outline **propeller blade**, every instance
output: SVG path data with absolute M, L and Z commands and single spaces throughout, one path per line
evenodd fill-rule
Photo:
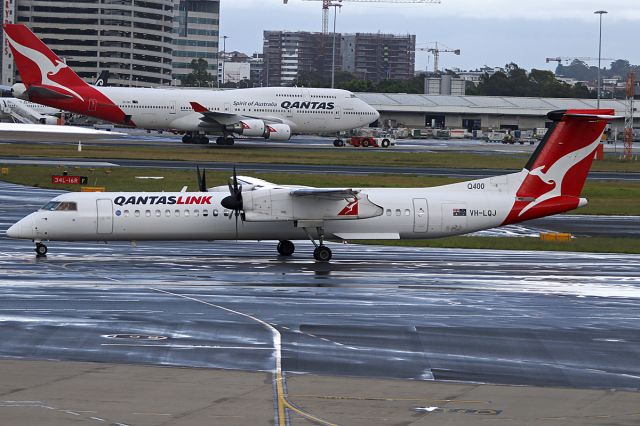
M 200 172 L 198 164 L 196 167 L 197 169 L 197 178 L 198 190 L 201 192 L 209 192 L 207 191 L 206 182 L 206 169 L 203 169 L 202 174 Z
M 199 167 L 200 166 L 196 165 L 197 177 L 197 184 L 198 190 L 201 190 L 202 186 L 201 174 L 200 173 Z

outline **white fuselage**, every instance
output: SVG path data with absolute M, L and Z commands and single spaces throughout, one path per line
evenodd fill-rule
M 238 116 L 259 119 L 287 124 L 294 133 L 311 133 L 334 132 L 365 126 L 377 120 L 380 115 L 377 111 L 348 91 L 336 89 L 273 87 L 225 90 L 197 89 L 185 89 L 98 87 L 98 89 L 126 114 L 131 116 L 131 121 L 139 128 L 176 130 L 183 131 L 199 131 L 216 130 L 217 125 L 213 122 L 209 128 L 202 118 L 202 114 L 194 112 L 191 102 L 197 102 L 212 112 L 231 114 Z
M 68 241 L 91 240 L 98 241 L 121 240 L 263 240 L 268 239 L 291 240 L 303 240 L 308 238 L 301 221 L 277 220 L 254 222 L 238 220 L 237 236 L 235 218 L 228 218 L 234 213 L 221 206 L 220 201 L 229 194 L 222 192 L 191 192 L 163 193 L 69 193 L 57 197 L 51 201 L 77 203 L 77 211 L 37 211 L 18 222 L 8 232 L 9 237 L 33 239 L 37 241 L 56 240 Z M 525 171 L 503 176 L 430 188 L 374 188 L 361 190 L 371 202 L 382 208 L 381 214 L 370 218 L 351 220 L 343 218 L 324 220 L 322 224 L 326 238 L 341 240 L 366 239 L 421 239 L 457 235 L 500 226 L 504 222 L 514 203 L 513 187 L 518 187 L 526 175 Z M 316 238 L 316 228 L 314 224 L 307 229 Z

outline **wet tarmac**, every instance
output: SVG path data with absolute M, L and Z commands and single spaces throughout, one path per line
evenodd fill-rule
M 399 248 L 334 244 L 332 264 L 315 264 L 310 244 L 300 243 L 292 259 L 277 258 L 274 242 L 185 242 L 124 244 L 50 243 L 48 258 L 35 259 L 32 242 L 5 239 L 7 226 L 46 202 L 55 192 L 1 183 L 0 192 L 0 357 L 184 366 L 271 372 L 280 359 L 283 372 L 390 378 L 609 389 L 640 389 L 640 329 L 640 255 Z

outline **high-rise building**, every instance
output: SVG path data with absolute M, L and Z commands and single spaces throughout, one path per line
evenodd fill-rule
M 192 72 L 191 63 L 192 59 L 205 59 L 208 63 L 208 71 L 216 77 L 218 70 L 219 33 L 220 0 L 173 0 L 175 9 L 173 28 L 174 33 L 173 46 L 173 84 L 177 84 L 187 74 Z
M 413 77 L 415 65 L 415 35 L 405 35 L 356 33 L 358 34 L 336 34 L 335 59 L 336 71 L 347 71 L 363 79 L 379 82 L 386 79 L 403 80 Z M 333 34 L 298 32 L 264 31 L 264 78 L 270 86 L 286 86 L 293 85 L 305 74 L 315 74 L 327 80 L 330 80 L 333 52 Z
M 378 83 L 383 80 L 406 80 L 414 77 L 415 61 L 415 49 L 416 35 L 399 35 L 376 33 L 357 33 L 341 35 L 342 70 L 354 74 L 360 78 Z
M 85 1 L 16 0 L 17 22 L 24 23 L 82 77 L 88 79 L 94 79 L 103 69 L 111 72 L 110 83 L 116 85 L 147 86 L 169 84 L 171 80 L 172 64 L 172 30 L 174 11 L 174 0 L 119 0 Z
M 296 85 L 300 77 L 315 73 L 330 79 L 332 62 L 333 43 L 332 34 L 326 34 L 310 32 L 299 32 L 265 31 L 263 52 L 264 60 L 263 78 L 267 86 L 289 86 Z M 339 36 L 337 34 L 335 61 L 336 69 L 340 69 L 341 62 Z
M 4 32 L 0 31 L 0 39 L 2 47 L 2 55 L 0 55 L 0 84 L 7 86 L 14 84 L 14 71 L 13 56 L 5 38 Z M 15 5 L 14 0 L 2 0 L 0 3 L 3 23 L 14 23 L 15 17 Z

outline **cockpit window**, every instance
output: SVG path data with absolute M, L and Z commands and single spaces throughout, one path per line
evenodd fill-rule
M 58 211 L 77 211 L 77 203 L 73 202 L 61 202 L 59 206 L 54 210 Z
M 51 201 L 44 205 L 40 210 L 53 211 L 77 211 L 77 202 L 61 202 Z
M 60 202 L 50 201 L 41 208 L 41 210 L 53 211 L 61 204 Z
M 355 94 L 351 93 L 350 96 L 350 98 L 356 98 L 357 96 Z

